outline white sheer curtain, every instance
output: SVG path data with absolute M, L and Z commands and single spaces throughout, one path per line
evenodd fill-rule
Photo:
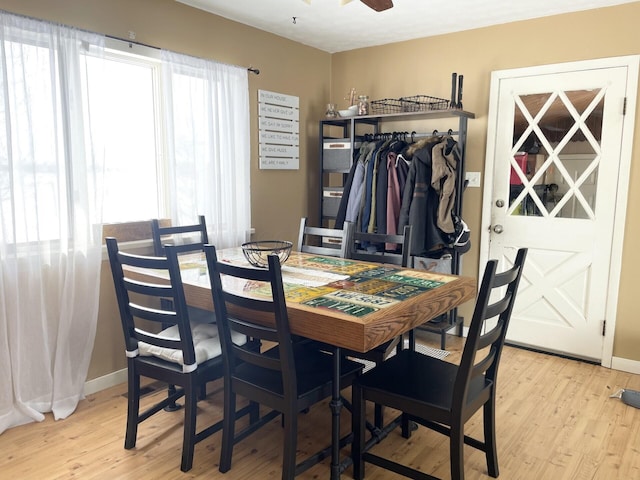
M 101 246 L 99 223 L 101 152 L 99 145 L 96 105 L 90 107 L 85 101 L 87 89 L 87 54 L 100 57 L 103 50 L 103 37 L 73 29 L 0 12 L 0 433 L 9 427 L 44 418 L 43 412 L 53 412 L 55 419 L 64 418 L 73 412 L 81 398 L 92 350 L 97 319 Z
M 248 77 L 246 68 L 231 66 L 167 51 L 162 51 L 163 89 L 169 165 L 169 208 L 173 222 L 177 224 L 194 223 L 198 214 L 206 215 L 210 242 L 221 248 L 238 245 L 244 242 L 251 226 L 250 209 L 250 155 Z

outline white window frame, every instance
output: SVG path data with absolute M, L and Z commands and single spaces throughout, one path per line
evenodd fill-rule
M 169 168 L 167 163 L 166 148 L 166 133 L 163 122 L 164 114 L 163 102 L 161 97 L 162 85 L 162 77 L 160 51 L 156 48 L 108 37 L 105 40 L 105 60 L 125 62 L 137 65 L 150 67 L 152 72 L 152 86 L 154 117 L 154 125 L 156 157 L 158 212 L 160 218 L 169 216 L 170 212 L 169 197 L 169 186 L 167 181 Z

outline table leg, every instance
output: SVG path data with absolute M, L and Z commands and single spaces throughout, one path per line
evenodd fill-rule
M 332 422 L 331 443 L 332 447 L 331 464 L 331 480 L 339 480 L 341 472 L 340 457 L 340 412 L 343 405 L 340 394 L 341 360 L 341 349 L 338 347 L 334 347 L 333 358 L 333 372 L 332 397 L 330 402 L 330 406 L 332 414 Z

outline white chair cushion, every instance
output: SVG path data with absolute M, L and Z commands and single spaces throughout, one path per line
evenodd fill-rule
M 192 323 L 192 334 L 196 359 L 196 364 L 200 364 L 210 359 L 217 357 L 221 355 L 221 347 L 218 335 L 218 330 L 216 324 L 206 323 Z M 154 356 L 170 362 L 176 363 L 184 366 L 182 350 L 160 347 L 143 342 L 138 342 L 139 354 L 143 356 Z M 177 324 L 160 332 L 157 336 L 173 339 L 179 339 L 179 333 Z M 232 341 L 238 345 L 242 345 L 246 343 L 246 336 L 232 331 Z

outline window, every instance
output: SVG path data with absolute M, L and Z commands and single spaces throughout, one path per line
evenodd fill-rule
M 21 32 L 22 36 L 5 32 L 2 44 L 1 80 L 0 117 L 0 205 L 3 222 L 0 231 L 0 240 L 11 244 L 55 240 L 71 238 L 78 206 L 72 198 L 71 192 L 95 188 L 82 173 L 86 170 L 84 161 L 92 162 L 83 136 L 74 137 L 69 134 L 71 129 L 83 123 L 82 117 L 89 111 L 85 103 L 87 87 L 86 62 L 90 54 L 90 43 L 64 37 L 57 38 L 56 48 L 52 47 L 35 34 Z
M 164 169 L 162 150 L 159 97 L 159 62 L 110 50 L 105 53 L 105 59 L 89 61 L 89 101 L 94 104 L 102 103 L 102 110 L 106 115 L 102 133 L 104 144 L 104 194 L 103 219 L 105 223 L 124 222 L 158 217 L 167 214 L 161 204 Z
M 157 217 L 167 217 L 178 223 L 193 223 L 200 213 L 207 218 L 210 240 L 221 247 L 237 245 L 245 241 L 251 226 L 250 202 L 249 127 L 248 82 L 246 69 L 217 63 L 212 61 L 120 42 L 126 51 L 111 49 L 106 52 L 104 66 L 95 69 L 90 82 L 97 86 L 89 96 L 95 102 L 106 101 L 107 121 L 102 133 L 105 146 L 105 174 L 103 219 L 104 223 L 141 220 Z
M 22 38 L 18 41 L 6 40 L 1 44 L 6 61 L 4 89 L 11 93 L 0 100 L 0 131 L 8 134 L 0 136 L 0 156 L 0 219 L 4 218 L 2 241 L 16 243 L 73 238 L 80 212 L 90 214 L 90 220 L 80 225 L 85 228 L 102 223 L 115 223 L 166 217 L 177 223 L 191 223 L 201 214 L 207 218 L 211 240 L 221 247 L 242 244 L 251 227 L 249 193 L 250 189 L 248 80 L 246 69 L 119 41 L 109 41 L 106 49 L 97 49 L 82 40 L 69 41 L 69 53 L 60 54 L 58 48 Z

